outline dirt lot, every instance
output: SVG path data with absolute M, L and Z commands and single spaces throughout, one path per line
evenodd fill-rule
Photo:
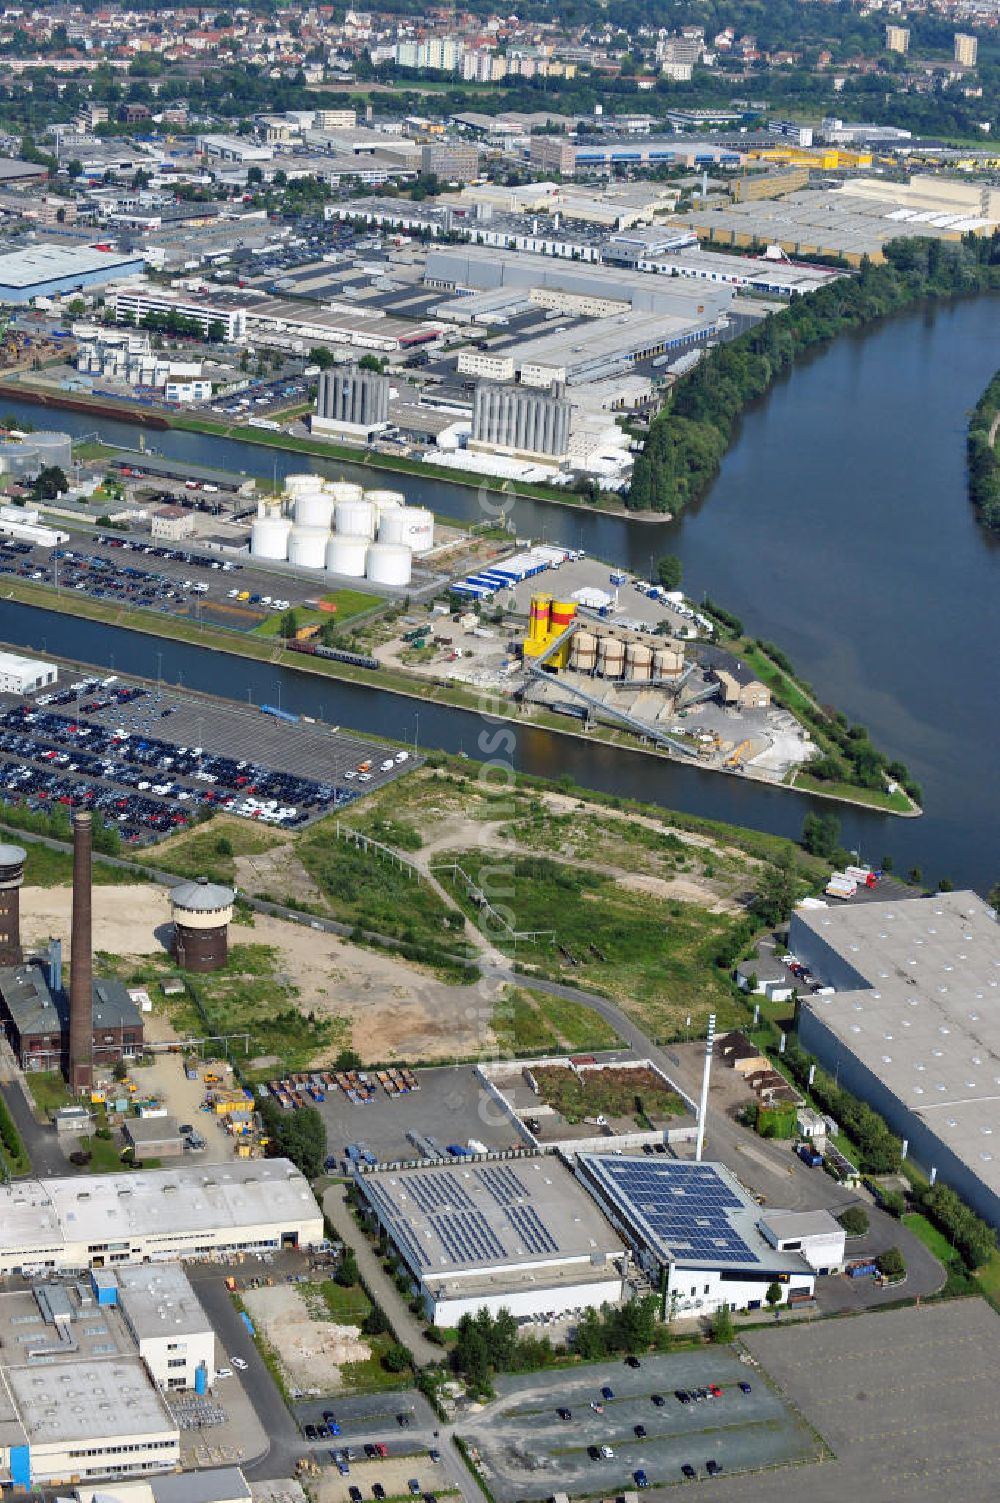
M 251 930 L 236 926 L 231 937 L 273 946 L 280 950 L 280 969 L 299 990 L 301 1010 L 351 1019 L 354 1047 L 367 1059 L 431 1060 L 479 1053 L 494 1043 L 488 1022 L 496 989 L 446 985 L 427 971 L 385 954 L 351 945 L 337 937 L 260 914 Z M 95 888 L 93 895 L 94 947 L 119 957 L 139 957 L 162 952 L 169 941 L 169 903 L 166 891 L 152 884 Z M 22 892 L 22 923 L 27 947 L 46 944 L 50 935 L 62 935 L 68 947 L 71 903 L 70 888 L 25 888 Z M 150 1037 L 167 1039 L 173 1037 L 161 1019 L 151 1026 Z
M 327 1394 L 341 1387 L 340 1364 L 347 1362 L 367 1360 L 371 1354 L 369 1344 L 361 1337 L 357 1327 L 336 1325 L 332 1321 L 312 1318 L 299 1285 L 280 1284 L 272 1287 L 243 1291 L 242 1297 L 254 1322 L 276 1354 L 289 1383 L 306 1394 Z

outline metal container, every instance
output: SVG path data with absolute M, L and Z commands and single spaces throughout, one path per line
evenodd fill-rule
M 330 531 L 333 516 L 334 502 L 330 495 L 321 491 L 313 491 L 300 494 L 295 501 L 295 521 L 298 525 L 322 528 L 326 533 Z
M 288 563 L 311 569 L 323 569 L 325 565 L 325 552 L 329 534 L 325 528 L 301 526 L 296 525 L 292 528 L 288 538 Z
M 277 509 L 269 510 L 262 509 L 251 525 L 251 556 L 278 561 L 285 561 L 288 556 L 288 543 L 292 525 L 288 519 L 282 517 Z
M 321 476 L 310 473 L 296 473 L 285 476 L 284 489 L 286 495 L 294 499 L 303 494 L 321 489 L 324 483 Z
M 363 487 L 357 483 L 340 480 L 325 483 L 336 504 L 345 501 L 360 501 L 364 494 Z
M 376 509 L 369 501 L 359 498 L 336 500 L 334 511 L 335 530 L 339 534 L 350 536 L 363 536 L 370 540 L 375 537 L 376 517 Z
M 325 556 L 325 567 L 328 572 L 358 578 L 364 577 L 366 565 L 366 555 L 370 545 L 364 537 L 343 536 L 334 534 L 326 543 Z

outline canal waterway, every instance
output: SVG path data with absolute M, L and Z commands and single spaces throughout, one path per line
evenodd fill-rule
M 925 816 L 910 822 L 848 809 L 840 811 L 845 840 L 873 862 L 889 852 L 899 867 L 921 866 L 927 879 L 947 878 L 984 889 L 1000 877 L 1000 696 L 997 692 L 1000 633 L 1000 547 L 978 527 L 965 495 L 965 429 L 968 412 L 995 369 L 1000 341 L 1000 299 L 977 298 L 899 316 L 864 334 L 846 336 L 802 364 L 746 416 L 711 493 L 676 523 L 654 523 L 563 508 L 551 502 L 517 501 L 512 515 L 519 534 L 561 541 L 643 573 L 665 551 L 680 554 L 690 595 L 709 594 L 741 616 L 750 631 L 783 647 L 820 697 L 868 726 L 877 744 L 906 762 L 924 788 Z M 222 666 L 218 654 L 6 603 L 0 605 L 0 638 L 130 671 L 154 673 L 159 650 L 166 679 L 259 702 L 281 694 L 283 705 L 353 727 L 402 738 L 413 736 L 415 706 L 394 696 L 247 661 Z M 518 726 L 515 766 L 546 777 L 569 773 L 584 785 L 793 836 L 810 802 L 760 785 Z M 373 484 L 398 484 L 413 499 L 445 514 L 477 521 L 483 505 L 475 489 L 266 449 L 237 441 L 173 430 L 146 436 L 163 451 L 191 461 L 268 477 L 311 468 Z M 477 717 L 451 708 L 420 706 L 420 743 L 481 756 Z M 95 429 L 92 417 L 3 401 L 2 410 L 78 434 Z M 136 427 L 102 418 L 97 426 L 106 442 L 136 446 Z

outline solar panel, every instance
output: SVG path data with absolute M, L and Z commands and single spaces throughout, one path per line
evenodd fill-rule
M 498 1165 L 476 1169 L 476 1176 L 498 1205 L 505 1206 L 511 1202 L 520 1199 L 526 1200 L 530 1198 L 530 1192 L 518 1174 L 506 1165 Z
M 701 1258 L 714 1263 L 759 1263 L 759 1257 L 734 1228 L 727 1213 L 745 1210 L 744 1203 L 710 1165 L 674 1163 L 652 1165 L 643 1161 L 624 1159 L 612 1161 L 598 1160 L 600 1174 L 611 1182 L 618 1198 L 633 1205 L 652 1232 L 674 1256 L 687 1260 Z

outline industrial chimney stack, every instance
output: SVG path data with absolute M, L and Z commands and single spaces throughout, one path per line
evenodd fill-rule
M 68 1083 L 73 1092 L 89 1089 L 93 1082 L 92 1044 L 93 1038 L 91 871 L 92 824 L 91 813 L 77 810 L 73 816 L 73 871 L 71 965 L 68 1040 Z

